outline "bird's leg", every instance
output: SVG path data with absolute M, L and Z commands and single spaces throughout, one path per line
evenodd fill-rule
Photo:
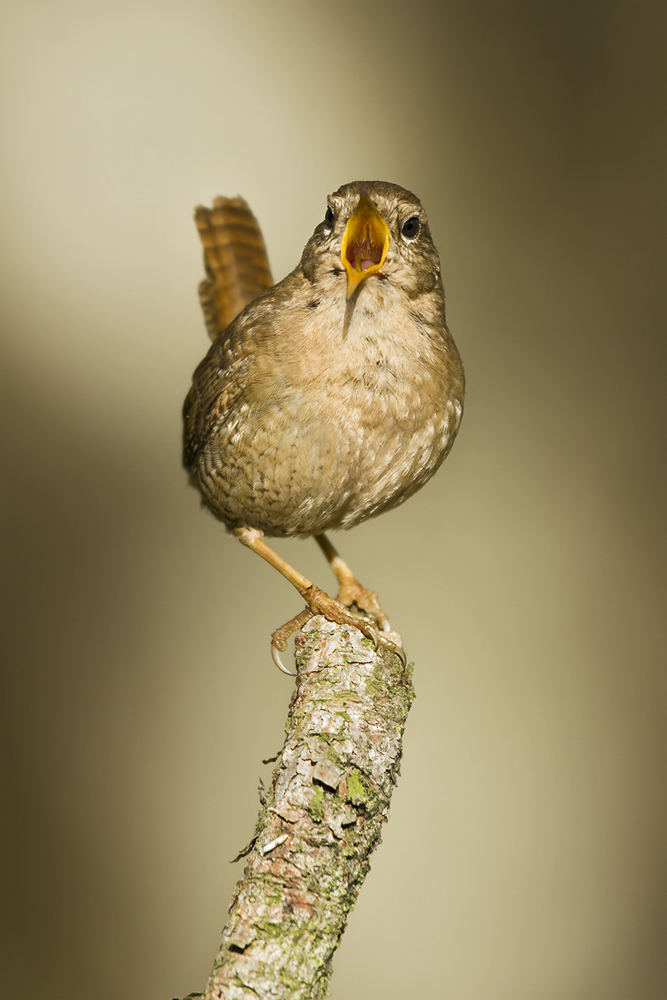
M 401 646 L 386 636 L 378 633 L 374 626 L 366 619 L 354 615 L 340 602 L 331 598 L 295 569 L 263 541 L 262 532 L 256 529 L 240 527 L 232 529 L 231 533 L 245 545 L 263 558 L 276 569 L 296 588 L 308 605 L 307 611 L 302 612 L 275 632 L 272 637 L 272 654 L 275 662 L 283 672 L 289 673 L 281 664 L 278 654 L 278 650 L 285 651 L 290 634 L 303 626 L 308 619 L 314 615 L 319 614 L 338 624 L 355 627 L 374 642 L 376 647 L 380 644 L 399 655 L 405 663 L 405 655 Z M 378 619 L 381 628 L 385 631 L 382 622 Z
M 307 600 L 307 595 L 314 585 L 304 576 L 295 569 L 274 550 L 263 541 L 263 533 L 257 529 L 242 527 L 232 529 L 231 533 L 244 544 L 263 558 L 283 575 L 298 591 Z
M 376 593 L 362 586 L 357 580 L 354 574 L 325 535 L 321 534 L 315 537 L 339 583 L 338 602 L 349 608 L 354 604 L 361 610 L 373 615 L 382 631 L 391 631 L 389 620 L 382 610 Z

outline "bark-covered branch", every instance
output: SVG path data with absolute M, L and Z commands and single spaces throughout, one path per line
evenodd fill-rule
M 297 636 L 298 675 L 289 711 L 286 742 L 278 757 L 271 784 L 264 797 L 243 878 L 238 882 L 204 1000 L 324 1000 L 330 978 L 332 958 L 370 864 L 370 855 L 381 839 L 381 825 L 387 820 L 391 795 L 398 775 L 403 730 L 414 695 L 409 671 L 402 666 L 399 657 L 382 649 L 375 650 L 362 633 L 315 616 Z

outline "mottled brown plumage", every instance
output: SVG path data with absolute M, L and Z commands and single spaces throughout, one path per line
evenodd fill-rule
M 294 577 L 269 557 L 261 536 L 317 536 L 342 584 L 342 559 L 318 537 L 331 529 L 347 528 L 400 504 L 428 481 L 448 454 L 460 425 L 465 381 L 458 352 L 446 326 L 440 263 L 420 201 L 409 191 L 386 182 L 352 182 L 330 196 L 325 220 L 318 225 L 294 271 L 244 308 L 226 329 L 221 329 L 195 374 L 184 408 L 184 464 L 209 509 L 243 541 L 275 564 L 307 598 L 312 611 L 323 611 L 322 602 L 311 601 L 311 583 L 294 571 Z M 384 629 L 389 624 L 371 599 L 366 604 Z M 342 601 L 365 607 L 363 597 L 345 592 Z M 215 288 L 208 284 L 206 302 L 215 302 Z M 221 321 L 208 319 L 209 330 L 216 331 Z M 380 635 L 379 640 L 393 648 L 392 641 Z

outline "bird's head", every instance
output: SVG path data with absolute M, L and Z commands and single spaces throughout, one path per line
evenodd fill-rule
M 417 295 L 432 290 L 440 281 L 440 261 L 430 233 L 426 215 L 419 199 L 409 191 L 397 185 L 379 181 L 356 181 L 345 185 L 329 196 L 324 220 L 319 224 L 304 251 L 302 265 L 305 275 L 313 280 L 322 277 L 325 271 L 335 274 L 339 282 L 346 276 L 346 300 L 352 299 L 364 285 L 369 286 L 369 280 L 399 282 L 409 295 Z

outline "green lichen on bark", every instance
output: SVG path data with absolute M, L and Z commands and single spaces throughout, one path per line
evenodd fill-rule
M 312 819 L 316 822 L 322 822 L 324 815 L 323 803 L 324 795 L 322 788 L 317 788 L 308 805 L 308 810 Z
M 356 806 L 365 805 L 368 800 L 368 791 L 358 770 L 353 769 L 348 776 L 346 800 Z
M 205 1000 L 248 1000 L 259 997 L 290 1000 L 325 1000 L 330 979 L 332 958 L 370 864 L 370 855 L 381 839 L 381 825 L 387 820 L 390 800 L 399 771 L 402 732 L 414 694 L 410 674 L 394 654 L 372 647 L 361 633 L 317 617 L 310 620 L 297 638 L 297 680 L 290 706 L 285 742 L 264 798 L 243 879 L 238 883 L 216 962 L 204 996 Z

